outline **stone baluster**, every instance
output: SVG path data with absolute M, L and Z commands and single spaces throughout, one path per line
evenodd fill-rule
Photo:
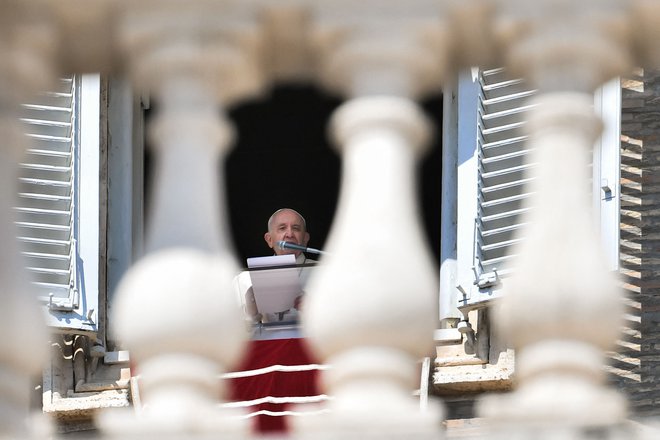
M 150 90 L 157 107 L 149 129 L 156 165 L 146 231 L 147 255 L 131 268 L 119 286 L 112 324 L 117 336 L 130 351 L 139 379 L 142 408 L 141 419 L 119 423 L 108 413 L 102 423 L 106 431 L 118 433 L 122 431 L 179 434 L 243 431 L 249 426 L 242 420 L 230 418 L 219 406 L 222 391 L 218 376 L 237 360 L 246 337 L 240 308 L 232 288 L 232 280 L 238 271 L 228 233 L 224 202 L 224 179 L 219 161 L 230 149 L 233 131 L 219 104 L 227 104 L 260 85 L 253 55 L 239 43 L 253 44 L 252 35 L 228 35 L 224 20 L 239 19 L 225 15 L 220 2 L 196 2 L 197 7 L 180 10 L 178 2 L 147 2 L 129 4 L 119 26 L 120 45 L 128 55 L 129 72 L 139 90 Z
M 599 252 L 599 239 L 589 212 L 587 151 L 600 134 L 601 123 L 593 114 L 592 95 L 573 92 L 540 95 L 535 101 L 536 107 L 530 116 L 529 125 L 534 161 L 538 163 L 534 209 L 514 277 L 506 287 L 506 295 L 500 308 L 496 308 L 496 324 L 516 349 L 516 391 L 509 396 L 483 400 L 481 414 L 497 423 L 510 423 L 509 427 L 529 425 L 593 426 L 620 423 L 626 417 L 624 397 L 604 387 L 603 350 L 611 348 L 619 332 L 622 313 L 620 295 L 615 280 L 606 268 L 603 256 Z
M 19 250 L 14 208 L 17 204 L 19 164 L 24 158 L 26 144 L 19 120 L 20 104 L 26 102 L 38 91 L 47 89 L 56 77 L 51 41 L 55 32 L 45 12 L 35 4 L 17 1 L 5 1 L 0 4 L 0 88 L 0 318 L 0 432 L 1 438 L 26 438 L 36 435 L 34 421 L 29 412 L 31 391 L 34 387 L 34 381 L 45 367 L 47 359 L 47 334 L 34 293 L 30 287 Z
M 639 56 L 635 61 L 636 65 L 657 69 L 660 64 L 660 22 L 660 3 L 653 0 L 631 0 L 630 4 L 631 15 L 629 21 L 631 24 L 631 31 L 633 35 L 633 44 L 631 51 Z
M 30 388 L 35 386 L 31 381 L 38 376 L 46 364 L 47 335 L 34 293 L 28 283 L 17 241 L 18 232 L 15 226 L 14 208 L 17 204 L 18 182 L 18 167 L 24 152 L 24 136 L 18 125 L 18 112 L 7 111 L 7 107 L 18 107 L 15 102 L 10 102 L 0 99 L 0 131 L 2 142 L 0 149 L 0 244 L 0 282 L 2 286 L 0 293 L 0 326 L 3 336 L 0 343 L 0 437 L 14 435 L 21 436 L 26 434 L 28 427 L 26 423 L 29 410 Z M 5 81 L 3 67 L 0 66 L 0 90 L 8 83 L 15 87 L 17 83 Z
M 502 437 L 532 435 L 542 428 L 545 436 L 569 435 L 573 439 L 589 433 L 581 430 L 612 428 L 625 421 L 626 407 L 624 397 L 604 386 L 604 350 L 611 349 L 619 333 L 622 316 L 621 294 L 600 250 L 598 232 L 591 218 L 589 188 L 589 151 L 600 134 L 603 125 L 593 112 L 593 93 L 598 86 L 630 67 L 625 14 L 619 1 L 578 3 L 559 1 L 520 2 L 503 2 L 492 26 L 503 33 L 492 38 L 503 43 L 504 57 L 513 75 L 527 77 L 539 90 L 527 124 L 535 171 L 532 206 L 515 274 L 505 287 L 505 295 L 501 305 L 495 309 L 495 324 L 516 350 L 516 390 L 509 395 L 488 397 L 481 402 L 479 413 L 494 424 Z
M 441 407 L 433 405 L 423 413 L 411 392 L 420 386 L 418 361 L 429 354 L 436 322 L 438 282 L 417 213 L 415 185 L 415 164 L 433 133 L 428 119 L 411 97 L 419 96 L 439 84 L 423 81 L 434 76 L 437 82 L 442 76 L 443 65 L 429 48 L 390 22 L 377 29 L 363 29 L 347 37 L 331 50 L 325 49 L 325 85 L 347 94 L 351 98 L 335 112 L 330 123 L 330 133 L 343 159 L 342 184 L 338 208 L 326 247 L 330 254 L 308 286 L 303 312 L 303 327 L 320 359 L 331 366 L 321 379 L 326 393 L 334 397 L 329 403 L 330 414 L 318 419 L 308 417 L 295 420 L 298 434 L 335 438 L 345 435 L 355 436 L 434 438 L 439 434 Z

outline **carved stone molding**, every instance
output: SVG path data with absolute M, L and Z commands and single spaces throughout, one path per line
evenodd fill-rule
M 334 92 L 348 96 L 383 95 L 418 98 L 439 90 L 448 70 L 449 40 L 447 29 L 442 18 L 442 2 L 429 0 L 417 2 L 403 6 L 400 2 L 362 2 L 358 4 L 341 1 L 320 3 L 314 10 L 313 48 L 317 54 L 317 77 L 321 84 Z
M 514 77 L 525 77 L 538 87 L 547 91 L 569 90 L 592 92 L 603 83 L 630 70 L 634 65 L 631 49 L 631 32 L 635 24 L 631 19 L 628 0 L 589 0 L 576 3 L 569 0 L 544 0 L 533 2 L 514 0 L 493 0 L 488 24 L 491 30 L 491 37 L 497 42 L 496 46 L 500 52 L 500 63 L 508 67 Z
M 160 95 L 167 94 L 168 82 L 178 76 L 194 78 L 204 84 L 217 100 L 227 106 L 236 100 L 259 92 L 265 83 L 264 73 L 261 68 L 261 60 L 263 37 L 261 30 L 255 23 L 254 11 L 249 7 L 249 2 L 244 6 L 234 2 L 196 1 L 193 7 L 181 8 L 180 2 L 173 0 L 161 1 L 150 0 L 124 3 L 125 10 L 118 19 L 118 44 L 125 57 L 126 68 L 138 89 L 151 90 Z

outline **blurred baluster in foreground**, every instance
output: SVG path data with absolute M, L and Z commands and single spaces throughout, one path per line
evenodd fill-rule
M 325 86 L 340 92 L 349 98 L 333 115 L 330 124 L 330 134 L 342 157 L 343 165 L 340 199 L 327 247 L 329 254 L 308 287 L 303 320 L 304 328 L 321 360 L 331 366 L 322 377 L 325 392 L 333 398 L 328 404 L 329 414 L 297 420 L 297 434 L 304 438 L 366 437 L 371 438 L 435 438 L 440 435 L 441 407 L 433 404 L 424 412 L 412 393 L 419 385 L 418 361 L 429 354 L 436 322 L 437 278 L 417 213 L 415 182 L 416 161 L 424 152 L 433 134 L 432 125 L 415 100 L 440 87 L 444 66 L 442 55 L 442 27 L 434 19 L 440 11 L 419 3 L 409 10 L 417 27 L 400 18 L 396 2 L 385 2 L 381 23 L 346 19 L 345 28 L 323 45 L 322 80 Z M 349 10 L 363 19 L 369 16 Z
M 35 435 L 40 422 L 35 425 L 30 413 L 30 389 L 34 387 L 33 380 L 40 375 L 47 362 L 47 335 L 34 293 L 30 287 L 17 241 L 18 231 L 15 225 L 15 207 L 18 203 L 18 177 L 19 165 L 24 159 L 26 144 L 19 120 L 20 103 L 27 102 L 38 90 L 47 90 L 56 77 L 53 60 L 53 53 L 49 43 L 53 36 L 53 27 L 46 13 L 35 4 L 16 1 L 7 1 L 0 5 L 0 284 L 0 323 L 2 336 L 0 340 L 0 437 L 26 438 Z
M 501 437 L 527 436 L 540 431 L 550 438 L 580 438 L 594 431 L 615 435 L 626 419 L 626 404 L 623 396 L 605 386 L 604 351 L 612 348 L 620 331 L 622 312 L 621 293 L 601 251 L 597 227 L 591 217 L 589 187 L 589 151 L 601 134 L 602 123 L 594 114 L 593 93 L 602 84 L 631 66 L 626 46 L 624 3 L 615 0 L 605 2 L 589 1 L 578 4 L 562 1 L 541 1 L 533 6 L 514 1 L 504 2 L 499 19 L 510 24 L 505 58 L 514 75 L 523 75 L 539 90 L 526 126 L 535 170 L 526 239 L 521 246 L 515 275 L 506 287 L 502 305 L 496 308 L 496 325 L 516 350 L 516 389 L 511 395 L 487 397 L 481 403 L 480 414 L 487 418 Z
M 120 26 L 120 44 L 129 55 L 129 73 L 138 89 L 151 91 L 158 108 L 149 129 L 156 166 L 146 232 L 146 256 L 132 267 L 120 284 L 114 318 L 118 338 L 129 350 L 139 379 L 142 410 L 140 419 L 116 421 L 109 412 L 101 421 L 105 431 L 119 435 L 141 433 L 170 435 L 240 433 L 247 429 L 247 421 L 231 417 L 219 404 L 224 393 L 218 377 L 236 362 L 242 350 L 245 334 L 241 310 L 232 289 L 232 281 L 238 269 L 228 234 L 224 198 L 224 180 L 219 163 L 232 145 L 233 129 L 220 107 L 260 86 L 249 52 L 235 44 L 225 21 L 236 17 L 226 15 L 221 3 L 206 3 L 207 9 L 191 7 L 180 11 L 179 2 L 142 2 L 128 4 Z M 218 20 L 205 20 L 206 15 L 217 13 Z

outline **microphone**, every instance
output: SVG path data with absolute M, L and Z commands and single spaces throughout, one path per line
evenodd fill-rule
M 304 246 L 289 242 L 283 241 L 277 241 L 277 246 L 281 249 L 288 249 L 299 250 L 305 252 L 317 254 L 324 254 L 324 252 L 314 248 Z

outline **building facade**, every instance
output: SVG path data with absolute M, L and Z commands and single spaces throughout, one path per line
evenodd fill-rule
M 272 101 L 281 84 L 316 88 L 323 98 L 283 105 L 323 107 L 307 123 L 324 130 L 342 165 L 334 178 L 336 201 L 317 205 L 329 220 L 319 235 L 330 255 L 311 284 L 302 324 L 319 358 L 332 367 L 324 373 L 331 415 L 299 418 L 297 436 L 379 435 L 437 437 L 445 420 L 477 417 L 488 421 L 480 435 L 531 435 L 541 427 L 584 436 L 594 428 L 629 437 L 630 421 L 657 416 L 655 262 L 655 204 L 656 83 L 658 6 L 649 1 L 519 2 L 386 1 L 342 2 L 197 1 L 184 7 L 176 1 L 54 1 L 8 2 L 2 15 L 0 91 L 4 148 L 2 201 L 10 214 L 3 217 L 2 242 L 20 242 L 3 250 L 0 277 L 8 287 L 4 320 L 27 335 L 5 347 L 4 353 L 24 352 L 26 346 L 51 347 L 17 359 L 6 354 L 0 361 L 23 390 L 48 358 L 40 387 L 43 408 L 64 431 L 99 427 L 107 436 L 147 433 L 240 435 L 246 427 L 220 406 L 219 376 L 240 358 L 245 328 L 229 287 L 247 250 L 235 251 L 232 233 L 237 229 L 227 201 L 249 199 L 228 190 L 225 177 L 238 166 L 227 159 L 231 146 L 243 140 L 276 144 L 255 125 L 269 115 L 238 119 L 248 100 Z M 11 316 L 33 316 L 32 295 L 21 278 L 20 247 L 47 321 L 44 331 L 34 333 Z M 8 386 L 1 398 L 12 409 L 3 420 L 9 435 L 26 431 L 20 415 L 29 397 Z M 417 193 L 418 163 L 430 147 L 439 160 L 429 165 L 435 192 Z M 418 105 L 425 99 L 442 94 L 441 113 Z M 266 175 L 250 170 L 253 182 L 268 186 Z M 420 378 L 418 361 L 431 362 Z M 28 141 L 22 142 L 19 119 L 26 128 Z M 305 187 L 293 178 L 282 186 Z M 423 219 L 420 206 L 435 206 Z M 34 97 L 35 90 L 55 91 Z

